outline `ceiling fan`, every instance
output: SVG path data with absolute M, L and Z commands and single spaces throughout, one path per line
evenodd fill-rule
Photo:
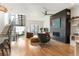
M 50 11 L 46 8 L 44 7 L 42 8 L 43 12 L 41 12 L 45 15 L 54 15 L 47 12 Z

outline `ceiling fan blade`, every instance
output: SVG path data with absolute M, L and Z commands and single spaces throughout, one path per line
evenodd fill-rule
M 45 11 L 45 15 L 47 15 L 47 11 Z
M 52 15 L 54 14 L 50 14 L 48 13 L 48 9 L 43 7 L 42 10 L 43 8 L 43 12 L 41 12 L 45 15 Z

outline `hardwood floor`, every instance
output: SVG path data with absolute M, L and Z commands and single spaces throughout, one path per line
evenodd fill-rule
M 12 55 L 17 56 L 73 56 L 74 54 L 74 48 L 72 47 L 68 44 L 64 44 L 64 43 L 52 40 L 47 44 L 43 45 L 44 44 L 38 45 L 40 44 L 31 45 L 30 39 L 26 39 L 28 38 L 24 39 L 26 38 L 20 38 L 20 40 L 19 38 L 17 42 L 12 42 L 11 45 L 12 49 L 11 50 L 11 56 L 14 56 Z

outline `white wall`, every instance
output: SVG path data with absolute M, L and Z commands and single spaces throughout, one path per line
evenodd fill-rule
M 46 15 L 45 17 L 44 15 L 44 24 L 43 25 L 44 27 L 49 29 L 49 33 L 50 31 L 50 15 Z
M 75 16 L 79 16 L 79 6 L 76 6 L 72 8 L 71 11 L 71 17 Z
M 36 24 L 40 26 L 40 28 L 43 27 L 43 21 L 39 21 L 33 20 L 27 20 L 26 23 L 27 23 L 26 27 L 26 31 L 30 32 L 31 28 L 30 28 L 32 24 Z
M 0 13 L 0 33 L 4 27 L 4 13 Z

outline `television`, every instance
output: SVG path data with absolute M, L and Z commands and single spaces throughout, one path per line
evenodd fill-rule
M 61 28 L 61 18 L 56 18 L 53 20 L 52 21 L 53 28 Z

